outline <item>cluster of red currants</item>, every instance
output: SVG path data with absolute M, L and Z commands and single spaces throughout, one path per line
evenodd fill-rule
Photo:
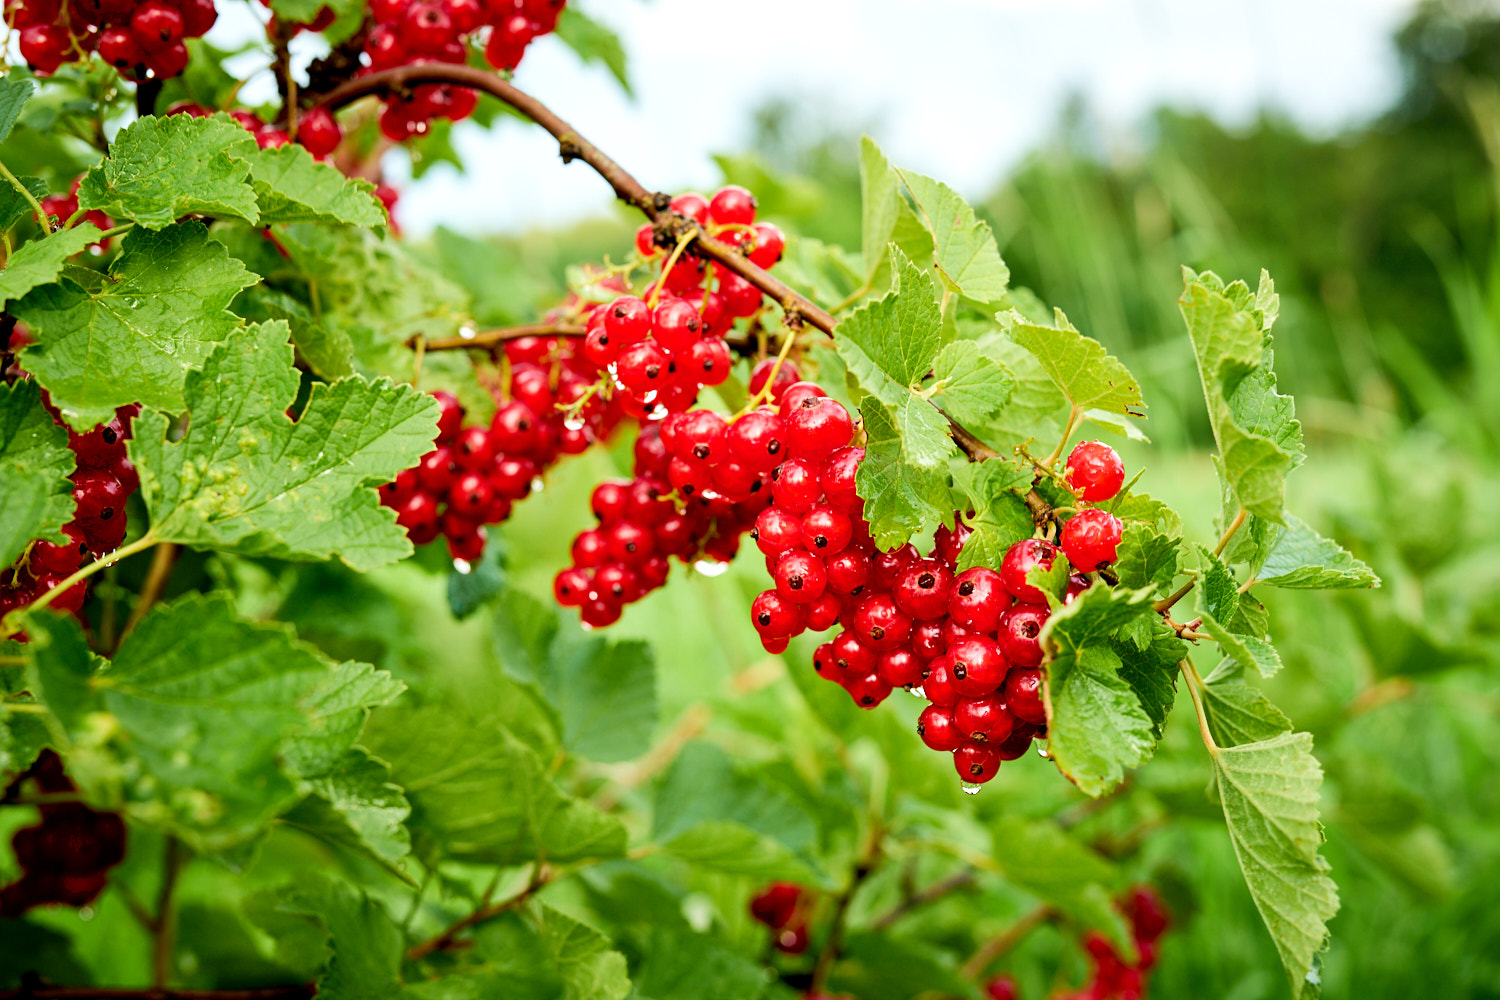
M 577 353 L 575 338 L 527 337 L 508 342 L 505 349 L 509 364 L 509 391 L 499 394 L 497 410 L 488 425 L 464 425 L 465 410 L 453 395 L 440 391 L 433 394 L 440 406 L 438 445 L 414 467 L 380 488 L 381 503 L 396 510 L 398 521 L 415 544 L 424 544 L 444 535 L 453 558 L 473 562 L 484 552 L 486 524 L 497 524 L 509 518 L 514 503 L 529 495 L 538 476 L 565 454 L 578 454 L 611 432 L 623 415 L 619 407 L 590 393 L 598 377 L 597 369 Z
M 658 416 L 687 410 L 694 404 L 702 387 L 720 385 L 728 376 L 734 359 L 724 339 L 736 319 L 750 317 L 760 309 L 764 296 L 753 284 L 716 264 L 709 268 L 701 258 L 684 254 L 672 255 L 655 244 L 656 231 L 647 223 L 637 233 L 636 250 L 665 270 L 643 298 L 624 295 L 589 317 L 585 354 L 611 373 L 614 386 L 625 397 L 627 409 L 638 416 Z M 773 223 L 755 223 L 756 201 L 748 190 L 731 184 L 708 199 L 691 192 L 672 199 L 671 210 L 694 221 L 708 233 L 740 248 L 753 263 L 769 269 L 781 258 L 786 237 Z
M 37 807 L 41 815 L 41 823 L 18 830 L 11 839 L 14 854 L 23 871 L 20 878 L 0 889 L 0 917 L 15 919 L 36 905 L 59 904 L 80 907 L 95 899 L 105 887 L 109 869 L 124 859 L 126 830 L 119 814 L 96 811 L 76 802 L 40 802 Z M 77 790 L 64 771 L 61 759 L 51 749 L 45 749 L 33 765 L 6 788 L 0 802 L 17 802 L 25 790 L 32 789 L 40 796 L 65 796 Z
M 374 25 L 366 36 L 364 54 L 371 72 L 424 62 L 467 63 L 469 40 L 487 29 L 484 56 L 496 69 L 515 70 L 532 39 L 553 32 L 566 0 L 370 0 L 369 9 Z M 423 84 L 412 88 L 409 96 L 389 97 L 380 119 L 381 134 L 396 142 L 424 135 L 435 117 L 458 121 L 468 117 L 477 105 L 477 94 L 472 89 L 444 84 Z
M 1117 905 L 1129 922 L 1138 957 L 1135 963 L 1127 962 L 1104 935 L 1096 931 L 1089 931 L 1083 938 L 1084 947 L 1094 965 L 1092 977 L 1081 989 L 1060 996 L 1055 1000 L 1143 1000 L 1146 994 L 1146 978 L 1158 958 L 1158 941 L 1170 924 L 1170 915 L 1158 894 L 1149 886 L 1141 885 L 1133 888 Z
M 633 481 L 604 483 L 597 487 L 590 503 L 600 525 L 576 535 L 571 547 L 571 564 L 554 578 L 554 595 L 561 606 L 579 608 L 582 621 L 589 627 L 602 627 L 618 620 L 626 606 L 665 584 L 672 557 L 699 566 L 726 564 L 737 554 L 741 539 L 771 501 L 769 470 L 774 462 L 759 461 L 759 472 L 740 464 L 731 478 L 715 479 L 713 470 L 693 453 L 704 425 L 728 426 L 724 418 L 705 409 L 670 414 L 661 420 L 644 422 L 635 444 Z M 766 358 L 752 371 L 750 385 L 753 396 L 764 392 L 774 401 L 797 378 L 791 365 Z
M 134 405 L 120 409 L 114 419 L 83 434 L 69 431 L 69 446 L 76 458 L 76 470 L 72 476 L 75 517 L 62 529 L 69 542 L 36 541 L 15 565 L 0 571 L 0 617 L 11 611 L 29 605 L 77 571 L 88 554 L 103 555 L 122 545 L 126 530 L 125 499 L 139 488 L 139 479 L 125 452 L 130 422 L 140 408 Z M 52 600 L 49 607 L 81 616 L 88 583 L 79 582 Z M 13 637 L 25 642 L 24 632 Z M 61 423 L 60 417 L 53 411 L 54 420 Z
M 807 949 L 809 941 L 808 924 L 810 892 L 798 884 L 789 882 L 773 882 L 751 898 L 749 906 L 750 915 L 757 921 L 769 927 L 775 932 L 774 945 L 779 951 L 788 954 L 801 954 Z
M 200 37 L 214 25 L 217 17 L 214 0 L 66 0 L 5 0 L 5 23 L 20 31 L 19 49 L 31 70 L 42 77 L 56 72 L 63 64 L 85 59 L 94 51 L 127 78 L 138 81 L 148 78 L 163 79 L 178 76 L 186 68 L 189 56 L 184 39 Z

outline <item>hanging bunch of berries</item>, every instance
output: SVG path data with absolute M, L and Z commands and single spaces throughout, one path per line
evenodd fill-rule
M 15 919 L 33 907 L 50 904 L 82 907 L 98 897 L 107 884 L 108 870 L 124 859 L 126 827 L 118 813 L 96 811 L 78 802 L 42 801 L 37 804 L 42 822 L 17 830 L 12 839 L 12 850 L 23 872 L 18 879 L 0 888 L 0 917 Z M 65 773 L 61 759 L 52 749 L 44 749 L 30 768 L 19 775 L 0 796 L 0 804 L 20 801 L 23 797 L 68 796 L 78 790 Z
M 484 39 L 484 56 L 495 68 L 512 71 L 518 66 L 531 41 L 554 30 L 566 0 L 370 0 L 369 11 L 373 25 L 367 34 L 363 53 L 370 72 L 424 62 L 467 63 L 470 43 Z M 389 97 L 379 121 L 382 133 L 395 143 L 424 135 L 435 117 L 459 121 L 471 115 L 478 101 L 473 89 L 445 84 L 422 84 L 411 89 L 409 95 Z
M 164 79 L 180 75 L 190 59 L 184 40 L 203 36 L 214 24 L 218 16 L 212 0 L 89 0 L 5 0 L 5 23 L 20 32 L 19 48 L 30 69 L 39 76 L 49 76 L 65 64 L 85 59 L 94 52 L 130 80 Z

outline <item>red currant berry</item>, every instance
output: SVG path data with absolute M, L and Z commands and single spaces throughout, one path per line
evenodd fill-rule
M 982 784 L 992 779 L 998 771 L 1002 760 L 998 752 L 990 745 L 970 742 L 960 746 L 954 753 L 955 768 L 962 779 L 967 783 Z
M 489 480 L 481 473 L 469 472 L 458 477 L 447 493 L 447 499 L 453 510 L 466 518 L 476 520 L 485 513 L 493 497 L 492 487 Z
M 950 644 L 946 659 L 951 662 L 955 689 L 963 696 L 972 698 L 989 694 L 1002 686 L 1009 668 L 997 643 L 990 639 L 978 636 L 966 636 Z
M 771 384 L 769 396 L 773 403 L 779 403 L 785 389 L 800 380 L 800 375 L 794 365 L 786 361 L 779 362 L 775 357 L 768 357 L 757 363 L 751 372 L 748 388 L 752 396 L 759 394 L 771 378 L 773 371 L 776 379 Z
M 633 565 L 637 564 L 652 556 L 655 552 L 653 536 L 647 529 L 628 521 L 620 521 L 604 529 L 609 555 L 616 561 Z
M 707 463 L 712 463 L 728 457 L 731 451 L 726 443 L 727 424 L 723 416 L 708 410 L 692 410 L 678 424 L 673 443 L 675 454 L 686 460 Z
M 822 461 L 836 449 L 847 445 L 853 433 L 853 423 L 847 410 L 837 401 L 827 397 L 808 396 L 786 417 L 788 438 L 792 455 Z
M 108 28 L 99 34 L 97 50 L 101 58 L 121 72 L 131 71 L 138 64 L 145 60 L 145 52 L 133 32 L 121 27 Z
M 962 736 L 955 721 L 953 708 L 931 704 L 924 709 L 919 716 L 917 730 L 919 737 L 928 748 L 941 752 L 954 751 L 962 745 Z
M 617 366 L 617 374 L 620 381 L 627 389 L 639 395 L 661 388 L 666 384 L 668 373 L 668 358 L 659 346 L 651 341 L 644 341 L 630 346 L 621 353 Z
M 837 623 L 842 611 L 842 605 L 837 595 L 826 591 L 821 597 L 805 606 L 803 616 L 808 628 L 816 632 L 825 631 Z
M 796 605 L 783 597 L 775 590 L 767 590 L 758 595 L 752 604 L 752 623 L 762 638 L 782 638 L 789 637 L 800 631 L 803 625 L 801 617 Z
M 1019 667 L 1035 667 L 1041 664 L 1043 653 L 1039 639 L 1043 627 L 1051 612 L 1046 605 L 1019 604 L 1004 612 L 998 631 L 998 640 L 1002 651 L 1007 660 Z
M 591 581 L 587 572 L 575 567 L 570 567 L 559 572 L 554 579 L 553 586 L 554 597 L 560 606 L 567 607 L 579 607 L 588 599 L 591 588 Z
M 876 672 L 885 683 L 892 687 L 910 687 L 921 683 L 924 662 L 909 649 L 900 648 L 882 653 L 877 662 Z
M 956 576 L 950 589 L 948 612 L 956 623 L 969 631 L 981 633 L 993 632 L 998 627 L 1001 616 L 1012 602 L 1012 596 L 1004 589 L 1000 574 L 986 567 L 974 567 Z
M 718 339 L 706 338 L 693 345 L 689 352 L 685 368 L 701 385 L 712 386 L 720 385 L 728 379 L 733 366 L 733 357 L 727 344 Z
M 455 396 L 448 392 L 440 390 L 430 394 L 439 405 L 438 428 L 439 442 L 445 442 L 455 437 L 461 428 L 464 415 L 464 409 Z
M 673 212 L 694 220 L 701 225 L 707 224 L 709 203 L 701 194 L 689 192 L 677 196 L 671 200 L 670 207 Z
M 148 0 L 137 8 L 131 20 L 132 31 L 143 46 L 154 49 L 170 46 L 184 38 L 184 20 L 180 11 L 162 0 Z
M 580 608 L 580 618 L 583 624 L 591 628 L 600 628 L 613 624 L 619 620 L 622 614 L 622 609 L 619 604 L 600 595 L 587 601 Z
M 813 396 L 822 397 L 827 395 L 822 388 L 815 383 L 804 381 L 800 381 L 787 386 L 782 392 L 779 400 L 777 412 L 784 419 L 800 406 L 803 400 Z
M 652 336 L 663 350 L 670 354 L 686 354 L 702 335 L 702 320 L 696 309 L 684 299 L 672 299 L 661 302 L 652 313 Z
M 450 453 L 460 469 L 477 472 L 487 470 L 495 458 L 495 449 L 488 432 L 484 427 L 472 426 L 460 432 L 450 449 Z
M 991 694 L 981 697 L 960 699 L 954 709 L 954 718 L 958 729 L 964 738 L 978 742 L 991 743 L 1003 742 L 1010 734 L 1014 725 L 1014 718 L 1007 710 L 1003 695 Z
M 736 225 L 749 225 L 754 221 L 757 204 L 753 195 L 745 188 L 730 184 L 718 191 L 713 197 L 708 206 L 708 223 L 719 226 Z
M 409 532 L 436 526 L 438 519 L 438 503 L 433 495 L 423 492 L 414 494 L 397 510 L 397 523 Z
M 853 526 L 847 515 L 831 507 L 819 505 L 813 507 L 802 520 L 802 532 L 804 543 L 810 550 L 825 558 L 842 552 L 852 540 Z
M 785 443 L 786 429 L 783 421 L 773 410 L 760 408 L 745 414 L 728 427 L 727 440 L 731 455 L 739 461 L 759 471 L 770 471 L 787 459 L 787 449 Z
M 1060 540 L 1060 547 L 1075 569 L 1082 573 L 1091 572 L 1115 560 L 1122 533 L 1122 522 L 1109 512 L 1098 509 L 1085 509 L 1069 519 L 1063 527 Z
M 872 584 L 878 589 L 888 590 L 894 586 L 896 581 L 908 566 L 919 560 L 920 556 L 915 547 L 909 543 L 889 552 L 876 552 L 872 559 Z
M 490 481 L 496 493 L 511 500 L 520 500 L 530 494 L 537 471 L 536 463 L 526 458 L 505 458 L 497 461 L 490 475 Z
M 1041 590 L 1027 582 L 1027 575 L 1032 568 L 1050 569 L 1058 553 L 1057 547 L 1042 539 L 1026 539 L 1012 545 L 1003 559 L 1000 571 L 1003 585 L 1018 600 L 1026 603 L 1047 604 L 1046 596 Z
M 321 159 L 331 154 L 339 145 L 343 138 L 342 130 L 334 116 L 326 108 L 312 108 L 298 122 L 297 141 L 306 148 L 313 156 Z
M 948 613 L 949 588 L 953 578 L 949 568 L 936 560 L 922 560 L 906 569 L 897 580 L 892 592 L 897 604 L 904 613 L 917 620 L 929 620 L 941 618 Z
M 791 921 L 804 890 L 797 884 L 788 882 L 776 882 L 771 884 L 750 900 L 749 909 L 753 918 L 770 927 L 778 929 L 787 926 Z
M 608 559 L 608 540 L 603 530 L 590 529 L 579 533 L 571 543 L 570 556 L 575 566 L 587 569 L 596 568 Z
M 781 259 L 787 241 L 780 228 L 771 223 L 761 222 L 753 225 L 753 237 L 754 247 L 749 253 L 749 257 L 752 262 L 764 269 L 770 269 Z
M 633 602 L 642 596 L 636 571 L 627 566 L 619 563 L 607 563 L 596 570 L 593 581 L 594 591 L 606 599 L 623 604 Z
M 456 32 L 460 34 L 466 34 L 479 28 L 484 21 L 486 14 L 484 6 L 479 0 L 441 0 L 442 8 L 449 18 Z
M 860 602 L 854 618 L 854 629 L 860 640 L 874 650 L 883 651 L 896 648 L 905 642 L 910 635 L 912 620 L 899 609 L 890 593 L 878 593 L 867 596 Z
M 861 642 L 852 631 L 842 631 L 833 639 L 832 648 L 835 664 L 845 675 L 853 677 L 863 676 L 875 669 L 878 662 L 878 656 L 876 652 Z
M 827 587 L 827 571 L 822 561 L 810 552 L 794 549 L 779 556 L 774 574 L 777 592 L 790 601 L 800 604 L 808 604 L 822 597 Z
M 990 980 L 985 987 L 985 995 L 988 1000 L 1018 1000 L 1019 993 L 1015 979 L 1008 975 L 1001 975 Z
M 1098 502 L 1111 499 L 1119 493 L 1124 481 L 1124 469 L 1122 460 L 1113 448 L 1101 441 L 1081 442 L 1070 454 L 1066 463 L 1066 476 L 1069 483 L 1080 499 L 1090 502 Z
M 835 450 L 823 463 L 820 472 L 820 479 L 828 504 L 843 510 L 852 511 L 859 509 L 862 503 L 856 492 L 856 475 L 858 467 L 864 456 L 864 448 L 846 446 Z
M 1035 725 L 1044 725 L 1046 721 L 1046 713 L 1042 695 L 1042 683 L 1040 669 L 1016 669 L 1007 676 L 1005 687 L 1005 699 L 1010 712 L 1023 721 Z
M 892 687 L 881 679 L 877 673 L 872 672 L 845 682 L 844 686 L 857 705 L 864 709 L 872 709 L 885 700 L 891 693 Z
M 768 556 L 777 556 L 801 544 L 801 521 L 784 509 L 777 507 L 768 507 L 758 515 L 752 532 L 752 536 L 761 552 Z
M 66 28 L 53 24 L 39 24 L 21 30 L 19 46 L 21 56 L 38 76 L 47 76 L 53 73 L 67 60 L 71 45 L 70 36 Z
M 871 563 L 869 557 L 863 553 L 852 549 L 844 549 L 826 560 L 829 589 L 836 593 L 846 595 L 858 595 L 870 577 Z M 801 525 L 797 531 L 801 536 Z
M 773 495 L 778 506 L 795 514 L 804 514 L 812 509 L 821 495 L 821 488 L 814 467 L 809 463 L 796 458 L 783 463 L 771 473 Z
M 649 258 L 657 255 L 661 252 L 655 245 L 655 232 L 652 223 L 644 223 L 637 230 L 635 238 L 635 246 L 638 253 L 643 257 Z M 487 58 L 490 53 L 487 47 Z M 495 60 L 491 59 L 493 65 Z
M 951 569 L 956 566 L 963 547 L 968 538 L 972 534 L 972 530 L 960 520 L 955 519 L 955 527 L 951 530 L 945 525 L 940 525 L 935 533 L 933 555 L 947 564 Z

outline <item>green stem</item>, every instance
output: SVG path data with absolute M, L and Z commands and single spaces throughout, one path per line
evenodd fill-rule
M 20 618 L 27 612 L 44 608 L 73 586 L 119 561 L 154 546 L 159 540 L 148 532 L 136 541 L 124 546 L 83 567 L 43 594 L 28 606 L 12 612 L 0 620 L 0 638 L 4 638 L 21 631 Z
M 1075 405 L 1070 409 L 1069 417 L 1059 442 L 1054 450 L 1042 464 L 1049 472 L 1062 455 L 1072 434 L 1076 429 L 1082 413 L 1079 407 Z
M 836 314 L 846 309 L 872 291 L 871 287 L 867 282 L 853 291 L 844 299 L 829 310 L 832 314 Z
M 39 223 L 45 233 L 50 235 L 54 230 L 51 222 L 38 200 L 4 164 L 0 161 L 0 174 L 6 179 L 17 189 L 32 208 Z
M 1187 683 L 1186 684 L 1197 715 L 1201 737 L 1211 755 L 1217 756 L 1219 748 L 1209 727 L 1205 708 L 1201 697 L 1200 688 L 1205 684 L 1189 659 L 1185 658 L 1178 664 Z
M 47 714 L 48 710 L 45 705 L 38 703 L 10 702 L 0 702 L 0 707 L 9 713 L 22 714 Z

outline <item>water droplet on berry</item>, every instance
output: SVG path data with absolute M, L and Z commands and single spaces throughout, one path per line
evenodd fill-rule
M 454 558 L 453 563 L 455 571 L 461 575 L 469 575 L 472 571 L 472 565 L 467 561 L 462 559 Z
M 459 336 L 463 339 L 472 339 L 476 336 L 477 332 L 472 326 L 464 325 L 459 330 Z
M 564 419 L 564 425 L 568 430 L 575 431 L 582 430 L 586 423 L 583 420 L 575 417 Z
M 693 565 L 694 570 L 706 577 L 718 577 L 728 571 L 729 563 L 706 559 L 696 561 Z
M 920 699 L 926 700 L 925 694 L 921 686 L 917 685 L 906 687 L 908 693 Z
M 966 794 L 973 795 L 978 794 L 983 785 L 967 782 L 961 782 L 961 788 Z
M 1037 750 L 1038 755 L 1044 759 L 1050 759 L 1050 754 L 1046 746 L 1038 743 Z
M 532 478 L 530 485 L 530 493 L 538 493 L 542 491 L 544 487 L 543 479 L 539 476 Z

